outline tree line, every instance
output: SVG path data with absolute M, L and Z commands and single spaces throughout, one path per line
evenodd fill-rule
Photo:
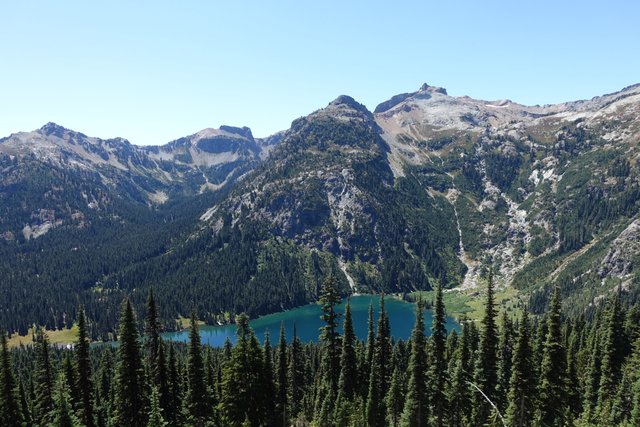
M 440 283 L 433 306 L 433 322 L 427 335 L 421 300 L 416 307 L 416 321 L 409 341 L 395 340 L 391 335 L 389 318 L 384 307 L 384 295 L 380 299 L 380 315 L 376 325 L 370 306 L 367 340 L 356 339 L 349 303 L 341 319 L 335 309 L 341 300 L 337 282 L 332 276 L 323 283 L 320 301 L 324 323 L 317 343 L 302 343 L 294 331 L 292 342 L 287 342 L 283 326 L 274 345 L 267 333 L 261 345 L 244 314 L 237 316 L 237 341 L 218 348 L 201 345 L 196 312 L 191 315 L 188 343 L 165 342 L 161 337 L 161 322 L 153 291 L 149 291 L 143 327 L 139 329 L 133 305 L 127 298 L 122 304 L 117 344 L 89 345 L 88 320 L 82 307 L 78 313 L 78 336 L 72 348 L 51 346 L 43 329 L 36 330 L 33 345 L 9 350 L 6 332 L 0 335 L 0 426 L 128 426 L 430 426 L 640 426 L 640 303 L 627 304 L 622 291 L 610 296 L 592 318 L 563 318 L 558 288 L 553 294 L 545 315 L 533 318 L 525 308 L 516 319 L 497 312 L 491 276 L 487 283 L 484 318 L 478 323 L 461 319 L 461 330 L 448 332 Z

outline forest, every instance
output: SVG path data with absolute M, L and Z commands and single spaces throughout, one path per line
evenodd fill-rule
M 88 332 L 91 321 L 80 306 L 77 318 L 78 333 L 74 346 L 58 347 L 51 345 L 43 328 L 35 330 L 33 345 L 9 349 L 6 332 L 1 333 L 0 370 L 0 426 L 85 426 L 89 427 L 162 426 L 428 426 L 432 427 L 455 426 L 640 426 L 640 302 L 634 294 L 621 289 L 604 298 L 597 308 L 573 318 L 563 314 L 559 288 L 554 289 L 545 313 L 536 317 L 524 306 L 520 313 L 498 311 L 493 282 L 489 274 L 482 320 L 475 322 L 460 318 L 461 331 L 446 332 L 442 282 L 437 287 L 431 326 L 423 322 L 424 302 L 416 303 L 416 322 L 409 341 L 394 340 L 381 296 L 380 316 L 375 325 L 370 308 L 368 335 L 364 342 L 355 337 L 349 305 L 340 319 L 334 308 L 341 300 L 338 283 L 332 276 L 323 282 L 320 300 L 323 324 L 317 343 L 303 343 L 296 336 L 288 343 L 282 328 L 279 336 L 260 344 L 243 313 L 236 318 L 238 341 L 216 348 L 201 345 L 196 312 L 191 313 L 189 343 L 163 342 L 159 308 L 151 289 L 146 300 L 144 321 L 138 321 L 131 300 L 125 299 L 121 307 L 117 343 L 91 343 Z

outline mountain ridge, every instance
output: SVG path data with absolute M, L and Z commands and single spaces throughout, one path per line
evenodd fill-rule
M 320 109 L 293 121 L 290 129 L 266 138 L 254 138 L 249 128 L 225 126 L 203 130 L 160 146 L 136 146 L 121 138 L 102 140 L 50 123 L 33 132 L 23 132 L 0 139 L 0 249 L 5 260 L 0 269 L 13 278 L 12 269 L 25 268 L 24 263 L 63 263 L 69 249 L 95 251 L 110 259 L 113 248 L 133 244 L 125 238 L 121 243 L 111 229 L 138 235 L 141 243 L 132 262 L 116 258 L 100 268 L 94 259 L 70 268 L 78 287 L 46 270 L 46 279 L 24 275 L 11 290 L 0 288 L 7 300 L 21 301 L 17 288 L 46 289 L 54 285 L 95 306 L 94 315 L 104 321 L 103 330 L 113 327 L 103 314 L 123 292 L 141 299 L 145 288 L 156 286 L 160 300 L 182 293 L 185 299 L 175 303 L 169 316 L 186 315 L 186 301 L 195 301 L 207 321 L 214 322 L 225 312 L 247 311 L 253 316 L 315 300 L 321 282 L 329 273 L 337 276 L 341 292 L 406 292 L 429 288 L 443 277 L 447 287 L 473 292 L 492 266 L 500 289 L 515 289 L 535 307 L 542 307 L 551 285 L 560 285 L 567 304 L 580 308 L 592 303 L 615 286 L 635 286 L 639 282 L 635 246 L 640 198 L 640 84 L 587 100 L 544 106 L 523 106 L 507 100 L 487 101 L 448 96 L 445 89 L 423 84 L 418 91 L 397 95 L 370 111 L 354 99 L 343 94 Z M 73 319 L 62 300 L 52 314 L 31 316 L 56 327 Z M 49 248 L 38 254 L 31 248 Z M 103 239 L 97 248 L 91 240 Z

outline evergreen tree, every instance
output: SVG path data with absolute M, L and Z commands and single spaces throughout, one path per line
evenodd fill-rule
M 19 386 L 18 393 L 20 405 L 22 419 L 25 426 L 32 426 L 32 420 L 30 408 L 26 393 L 23 382 L 19 380 Z
M 305 394 L 305 362 L 302 344 L 297 336 L 296 326 L 294 322 L 293 329 L 293 334 L 289 357 L 287 380 L 289 385 L 288 395 L 287 398 L 289 406 L 288 412 L 291 419 L 296 419 L 303 409 L 303 398 Z
M 431 393 L 430 401 L 433 402 L 433 414 L 436 427 L 442 427 L 445 421 L 446 403 L 445 388 L 446 370 L 445 349 L 447 332 L 446 329 L 446 314 L 443 299 L 443 279 L 438 282 L 436 293 L 436 299 L 434 307 L 434 312 L 431 331 L 431 338 L 433 363 L 430 370 L 431 386 Z
M 331 422 L 330 418 L 334 411 L 334 407 L 340 371 L 339 366 L 340 347 L 339 342 L 340 337 L 337 331 L 338 326 L 337 322 L 339 315 L 334 308 L 341 302 L 337 281 L 334 276 L 329 276 L 323 284 L 320 300 L 322 310 L 322 314 L 321 318 L 325 324 L 321 329 L 320 340 L 322 350 L 321 369 L 321 378 L 317 390 L 314 406 L 314 417 L 316 424 L 323 425 L 327 425 Z
M 471 363 L 470 360 L 472 344 L 471 329 L 473 328 L 473 324 L 465 319 L 461 319 L 462 328 L 462 332 L 459 344 L 454 354 L 453 360 L 450 363 L 451 367 L 451 379 L 448 385 L 447 394 L 447 398 L 448 406 L 453 409 L 449 413 L 448 424 L 452 426 L 461 426 L 466 425 L 471 416 L 471 399 L 469 385 L 471 379 L 470 370 Z
M 506 412 L 506 419 L 509 426 L 516 427 L 528 427 L 532 426 L 535 404 L 535 378 L 534 373 L 531 368 L 532 364 L 532 356 L 530 326 L 528 315 L 528 307 L 523 308 L 523 316 L 519 323 L 516 345 L 513 353 L 511 377 L 510 378 L 508 399 L 509 405 Z
M 392 377 L 388 393 L 387 394 L 385 403 L 387 412 L 386 419 L 389 426 L 394 427 L 399 426 L 400 418 L 403 410 L 404 400 L 403 379 L 400 370 L 396 364 Z
M 180 400 L 180 379 L 174 346 L 172 342 L 169 346 L 168 370 L 167 381 L 166 406 L 163 408 L 165 420 L 171 425 L 177 424 L 178 413 L 177 409 L 180 405 L 179 398 Z
M 540 398 L 538 419 L 543 425 L 554 426 L 563 426 L 565 421 L 564 417 L 566 410 L 566 355 L 563 344 L 561 328 L 561 308 L 559 288 L 555 286 L 547 316 L 547 334 L 544 347 L 541 370 L 541 379 L 539 393 Z
M 62 371 L 64 372 L 64 376 L 70 393 L 70 403 L 74 410 L 79 409 L 80 405 L 80 398 L 77 387 L 76 367 L 75 367 L 71 357 L 71 354 L 67 353 L 64 357 L 62 367 Z
M 165 427 L 169 424 L 165 420 L 162 414 L 162 409 L 160 406 L 160 396 L 159 391 L 157 386 L 152 386 L 150 398 L 149 412 L 148 421 L 146 425 L 148 427 Z
M 138 331 L 132 305 L 127 297 L 123 303 L 120 316 L 119 339 L 119 346 L 117 352 L 117 360 L 114 395 L 114 410 L 113 425 L 119 427 L 144 426 L 146 422 L 146 397 L 144 393 L 144 372 Z
M 350 300 L 347 300 L 343 325 L 342 352 L 341 350 L 340 364 L 341 369 L 338 386 L 338 393 L 341 399 L 345 399 L 350 402 L 354 399 L 358 386 L 357 382 L 358 376 L 356 354 L 355 348 L 356 338 L 354 330 L 351 311 Z
M 386 416 L 385 403 L 385 397 L 387 392 L 389 381 L 389 363 L 391 358 L 392 352 L 390 337 L 390 327 L 387 314 L 384 308 L 384 294 L 380 299 L 380 313 L 378 325 L 378 331 L 375 343 L 374 353 L 369 380 L 369 388 L 366 409 L 369 426 L 383 425 Z
M 513 325 L 508 315 L 506 309 L 502 314 L 502 327 L 500 331 L 498 349 L 498 362 L 496 395 L 495 402 L 500 411 L 504 412 L 508 404 L 507 399 L 511 375 L 513 351 Z
M 276 390 L 273 372 L 272 349 L 268 330 L 266 330 L 264 334 L 264 341 L 263 352 L 264 358 L 263 362 L 261 388 L 257 391 L 263 393 L 261 397 L 264 402 L 265 413 L 263 414 L 264 424 L 267 425 L 274 425 L 276 422 L 276 412 L 273 404 L 273 399 L 276 398 Z
M 158 314 L 158 311 L 154 297 L 153 288 L 149 288 L 146 307 L 145 334 L 145 342 L 147 363 L 152 383 L 159 387 L 159 382 L 160 368 L 158 362 L 158 354 L 160 343 L 160 331 L 161 327 Z
M 288 416 L 287 412 L 288 406 L 288 401 L 287 397 L 288 391 L 288 382 L 287 377 L 288 373 L 287 354 L 287 345 L 285 333 L 284 323 L 281 323 L 279 337 L 277 355 L 278 353 L 276 375 L 277 379 L 276 383 L 277 387 L 277 398 L 276 407 L 278 424 L 286 427 L 288 422 Z
M 426 369 L 426 345 L 424 333 L 423 305 L 420 300 L 416 307 L 416 322 L 411 337 L 411 352 L 408 369 L 409 377 L 408 389 L 402 415 L 400 421 L 400 425 L 404 427 L 420 427 L 427 426 L 428 415 L 428 400 L 425 375 Z
M 222 390 L 220 406 L 223 424 L 229 426 L 240 426 L 245 420 L 253 426 L 263 425 L 266 412 L 263 390 L 264 366 L 264 355 L 255 335 L 249 325 L 249 319 L 244 313 L 236 317 L 238 342 L 232 349 L 231 359 L 224 364 L 223 373 Z
M 12 371 L 10 354 L 8 348 L 7 336 L 5 330 L 0 330 L 0 423 L 4 427 L 21 427 L 21 411 L 19 399 L 16 388 L 16 381 Z
M 187 410 L 187 424 L 198 427 L 204 426 L 210 415 L 210 408 L 207 401 L 207 390 L 204 382 L 205 376 L 202 349 L 196 315 L 192 310 L 190 321 L 189 344 L 189 351 L 187 365 L 188 385 L 185 406 Z
M 620 381 L 621 367 L 623 363 L 624 348 L 622 336 L 624 319 L 622 313 L 620 302 L 620 296 L 617 294 L 611 298 L 606 311 L 604 322 L 604 328 L 601 343 L 601 373 L 598 393 L 597 410 L 601 415 L 601 417 L 606 417 L 611 411 L 612 399 L 615 394 L 615 387 Z
M 38 327 L 35 332 L 37 353 L 35 372 L 35 393 L 34 420 L 37 425 L 46 426 L 51 423 L 51 419 L 54 407 L 53 397 L 54 383 L 54 376 L 50 358 L 50 348 L 48 338 L 43 329 Z
M 95 425 L 94 414 L 92 371 L 90 357 L 90 342 L 88 334 L 84 307 L 81 307 L 78 312 L 78 333 L 77 340 L 75 344 L 75 350 L 77 373 L 77 388 L 79 396 L 80 416 L 81 422 L 87 427 L 92 427 Z
M 361 392 L 363 397 L 366 398 L 369 390 L 369 380 L 375 349 L 375 334 L 374 325 L 373 306 L 370 302 L 368 313 L 367 333 L 367 337 L 364 362 L 360 370 L 360 376 Z
M 484 316 L 482 320 L 482 326 L 474 375 L 474 383 L 481 391 L 474 392 L 474 399 L 473 418 L 475 425 L 482 426 L 489 420 L 494 410 L 487 398 L 493 401 L 496 397 L 497 377 L 497 354 L 498 334 L 496 322 L 496 316 L 493 283 L 493 275 L 490 270 L 487 285 L 487 291 Z
M 325 324 L 321 329 L 320 339 L 324 352 L 322 364 L 325 380 L 332 390 L 336 391 L 340 372 L 339 369 L 339 335 L 337 331 L 338 325 L 337 321 L 340 314 L 335 311 L 335 307 L 341 302 L 337 281 L 334 276 L 330 276 L 323 284 L 322 293 L 320 297 L 320 301 L 323 313 L 321 317 Z
M 60 373 L 55 387 L 54 408 L 51 413 L 52 417 L 52 421 L 47 425 L 53 427 L 79 427 L 83 425 L 75 414 L 70 401 L 70 391 L 64 373 Z

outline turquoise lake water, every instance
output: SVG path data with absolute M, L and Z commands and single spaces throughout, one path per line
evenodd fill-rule
M 310 304 L 301 307 L 260 317 L 249 322 L 262 344 L 265 331 L 269 331 L 270 339 L 273 345 L 278 339 L 280 327 L 284 323 L 287 342 L 292 341 L 294 322 L 299 339 L 304 342 L 314 342 L 318 340 L 319 330 L 323 325 L 320 305 L 316 304 Z M 385 297 L 385 310 L 389 317 L 392 336 L 396 339 L 408 339 L 415 324 L 415 304 L 389 297 Z M 362 340 L 366 339 L 369 304 L 373 304 L 375 325 L 377 326 L 380 296 L 372 295 L 351 296 L 351 308 L 355 332 L 358 338 Z M 217 347 L 222 346 L 227 337 L 235 344 L 236 336 L 236 325 L 224 325 L 222 326 L 201 326 L 200 331 L 202 343 Z M 162 333 L 163 339 L 184 342 L 188 341 L 188 331 Z M 425 334 L 429 335 L 433 316 L 429 310 L 425 310 Z M 447 330 L 459 330 L 459 326 L 453 319 L 447 318 Z M 346 300 L 335 309 L 341 314 L 339 322 L 341 326 Z

